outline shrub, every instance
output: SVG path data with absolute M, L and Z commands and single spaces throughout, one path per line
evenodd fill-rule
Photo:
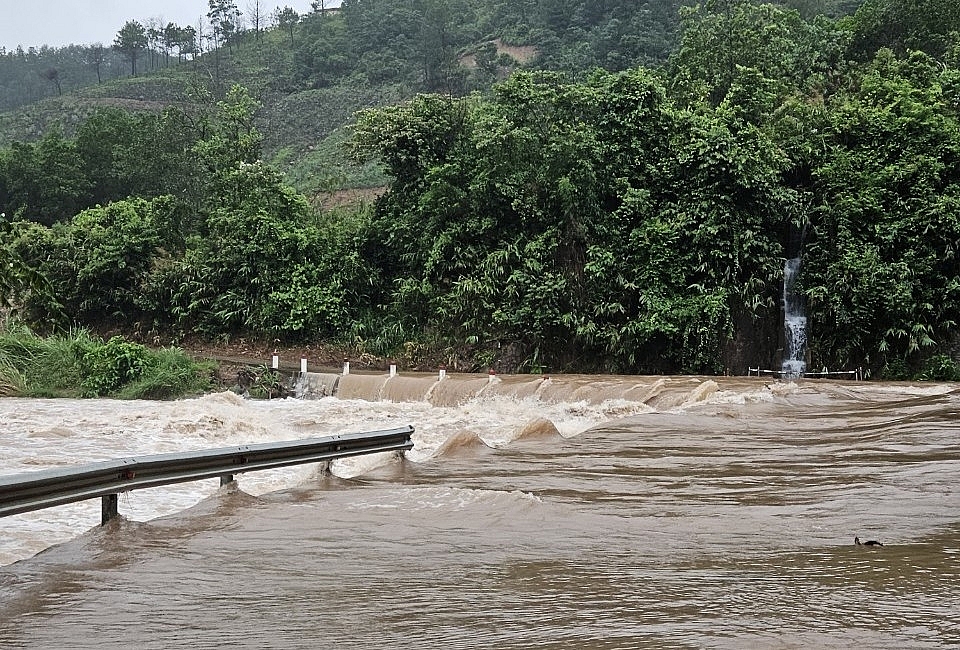
M 81 384 L 82 395 L 86 397 L 98 397 L 109 393 L 122 385 L 139 379 L 147 365 L 147 349 L 142 345 L 125 341 L 122 337 L 114 336 L 104 345 L 95 347 L 84 354 L 80 361 L 83 373 Z
M 919 375 L 919 379 L 939 381 L 960 381 L 960 366 L 955 359 L 945 354 L 939 354 L 931 357 L 925 361 Z

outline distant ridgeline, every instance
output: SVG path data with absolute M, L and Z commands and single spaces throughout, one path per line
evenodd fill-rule
M 218 48 L 148 74 L 149 64 L 133 76 L 31 108 L 92 108 L 76 125 L 0 150 L 3 274 L 0 295 L 37 326 L 119 328 L 152 340 L 191 335 L 347 343 L 359 353 L 416 360 L 444 356 L 465 369 L 746 374 L 749 367 L 780 368 L 787 353 L 783 315 L 785 259 L 800 260 L 791 289 L 806 312 L 804 367 L 864 370 L 873 376 L 957 379 L 960 312 L 960 41 L 960 3 L 942 0 L 870 0 L 841 20 L 822 15 L 854 10 L 857 3 L 793 2 L 790 6 L 723 0 L 685 8 L 678 2 L 516 2 L 347 2 L 338 10 L 275 18 L 275 29 L 235 32 L 218 23 Z M 338 189 L 369 187 L 376 201 L 321 212 L 309 201 Z M 0 116 L 0 129 L 19 123 L 25 114 Z
M 401 82 L 414 90 L 466 91 L 487 86 L 506 69 L 527 60 L 510 60 L 513 47 L 533 47 L 540 55 L 533 66 L 575 72 L 597 68 L 620 70 L 639 65 L 661 65 L 676 46 L 681 8 L 695 4 L 692 0 L 606 0 L 602 2 L 579 0 L 507 1 L 453 0 L 401 3 L 377 0 L 315 1 L 313 11 L 302 15 L 289 8 L 264 15 L 256 2 L 249 9 L 229 0 L 210 0 L 209 24 L 204 30 L 151 19 L 142 22 L 132 17 L 116 34 L 115 41 L 54 47 L 43 44 L 25 44 L 11 50 L 0 47 L 0 113 L 88 87 L 139 75 L 200 74 L 205 81 L 215 74 L 222 89 L 238 82 L 251 88 L 268 87 L 278 96 L 334 85 L 346 79 L 379 86 Z M 853 13 L 862 0 L 790 0 L 776 4 L 794 8 L 808 18 L 821 13 L 834 18 Z M 79 102 L 128 96 L 121 85 L 75 97 Z M 0 143 L 25 138 L 23 133 L 2 133 Z M 165 100 L 178 99 L 183 84 L 177 82 Z M 731 3 L 715 2 L 718 8 Z

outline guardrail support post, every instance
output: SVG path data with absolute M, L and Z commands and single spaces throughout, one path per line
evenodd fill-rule
M 101 521 L 101 525 L 105 525 L 112 519 L 118 516 L 118 494 L 115 493 L 102 496 Z
M 224 474 L 220 476 L 220 485 L 221 487 L 235 480 L 233 474 Z

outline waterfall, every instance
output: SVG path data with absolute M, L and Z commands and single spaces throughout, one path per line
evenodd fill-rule
M 784 270 L 783 308 L 784 314 L 785 349 L 781 372 L 782 377 L 801 377 L 806 369 L 805 359 L 807 336 L 806 330 L 807 322 L 803 301 L 801 296 L 795 293 L 795 283 L 801 260 L 798 258 L 786 259 Z

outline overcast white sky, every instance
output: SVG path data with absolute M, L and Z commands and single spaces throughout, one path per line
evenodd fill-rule
M 0 0 L 0 46 L 8 50 L 15 49 L 18 44 L 24 47 L 47 45 L 54 46 L 100 42 L 106 45 L 111 44 L 117 33 L 127 20 L 145 21 L 153 17 L 161 18 L 164 24 L 171 22 L 184 26 L 195 25 L 201 16 L 205 16 L 209 8 L 206 0 L 54 0 Z M 301 13 L 310 12 L 310 0 L 261 0 L 261 11 L 267 16 L 278 6 L 289 6 Z M 246 15 L 248 6 L 252 5 L 252 0 L 236 0 L 237 7 Z

